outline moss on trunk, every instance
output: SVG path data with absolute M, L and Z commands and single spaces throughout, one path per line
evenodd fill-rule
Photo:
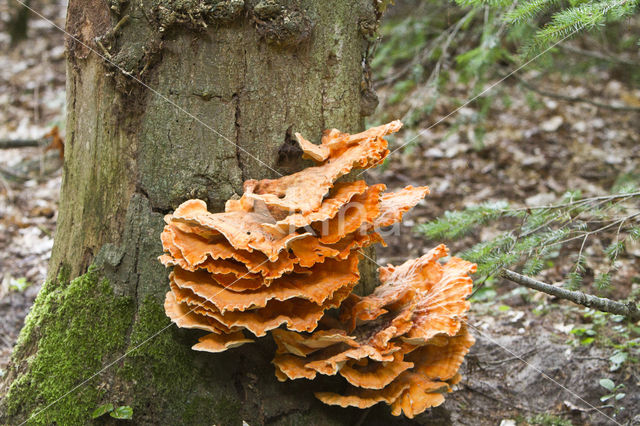
M 104 375 L 91 376 L 114 359 L 125 346 L 135 304 L 131 297 L 116 297 L 108 280 L 100 278 L 96 270 L 92 268 L 85 274 L 70 281 L 66 280 L 63 273 L 57 281 L 45 283 L 28 317 L 12 356 L 15 361 L 8 377 L 13 380 L 8 390 L 4 408 L 9 419 L 25 419 L 33 414 L 30 424 L 82 424 L 87 422 L 98 401 L 108 392 L 111 376 L 109 372 Z M 86 384 L 74 391 L 74 387 L 86 380 Z

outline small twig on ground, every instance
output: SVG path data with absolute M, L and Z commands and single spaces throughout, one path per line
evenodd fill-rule
M 4 189 L 6 194 L 6 196 L 9 200 L 13 199 L 13 193 L 9 184 L 2 174 L 1 172 L 0 175 L 0 183 Z
M 598 411 L 605 408 L 615 408 L 614 406 L 609 404 L 596 407 L 582 407 L 572 403 L 573 402 L 567 401 L 563 401 L 564 405 L 569 409 L 583 412 L 587 412 Z
M 27 181 L 31 179 L 27 176 L 19 174 L 11 170 L 1 167 L 0 168 L 0 175 L 5 175 L 3 176 L 9 179 L 7 180 L 22 181 Z
M 13 338 L 10 339 L 6 338 L 4 334 L 0 334 L 0 338 L 4 344 L 4 347 L 8 348 L 12 348 L 13 346 Z
M 581 292 L 568 290 L 536 280 L 507 269 L 503 269 L 499 275 L 508 280 L 532 289 L 560 298 L 565 299 L 577 304 L 610 313 L 624 316 L 634 322 L 640 320 L 640 311 L 634 303 L 630 302 L 626 304 L 606 298 L 602 298 Z
M 640 107 L 628 106 L 620 106 L 607 104 L 586 98 L 568 96 L 546 91 L 539 88 L 526 81 L 514 73 L 512 76 L 521 84 L 528 89 L 533 91 L 543 96 L 549 97 L 568 102 L 577 103 L 586 103 L 601 108 L 603 108 L 615 111 L 621 111 L 640 112 Z
M 479 382 L 480 385 L 484 385 L 479 388 L 472 386 L 468 383 L 463 384 L 464 388 L 470 391 L 481 395 L 487 398 L 495 401 L 499 403 L 516 409 L 521 411 L 534 412 L 532 409 L 515 404 L 509 401 L 490 394 L 489 390 L 493 388 L 490 384 L 486 384 L 486 388 L 484 382 Z
M 391 84 L 404 77 L 418 64 L 424 65 L 438 48 L 441 52 L 439 56 L 440 58 L 434 67 L 434 70 L 440 68 L 442 59 L 447 56 L 446 52 L 453 39 L 470 16 L 471 17 L 476 11 L 471 10 L 448 28 L 443 31 L 435 38 L 430 43 L 429 48 L 422 49 L 411 61 L 406 64 L 398 71 L 382 80 L 376 81 L 374 86 L 378 87 Z M 441 42 L 446 38 L 445 44 L 441 46 Z M 431 81 L 431 75 L 428 80 Z
M 602 361 L 609 362 L 609 359 L 604 357 L 590 356 L 572 356 L 571 359 L 574 360 L 597 360 Z
M 555 209 L 567 207 L 579 204 L 585 204 L 596 201 L 614 201 L 619 199 L 623 199 L 636 197 L 640 197 L 640 191 L 626 193 L 610 194 L 601 196 L 589 197 L 567 202 L 566 203 L 532 206 L 530 206 L 512 209 L 512 211 L 525 211 L 537 209 Z M 510 209 L 503 209 L 506 213 Z
M 514 356 L 499 360 L 495 361 L 485 361 L 485 364 L 489 366 L 495 366 L 500 365 L 504 363 L 517 360 L 521 361 L 526 357 L 537 352 L 539 348 L 534 348 L 520 355 L 516 356 Z

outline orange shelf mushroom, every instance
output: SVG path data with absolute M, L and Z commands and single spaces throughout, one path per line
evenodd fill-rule
M 444 264 L 438 260 L 447 255 L 447 247 L 440 245 L 418 259 L 410 260 L 397 267 L 391 266 L 380 268 L 381 285 L 370 295 L 362 298 L 352 294 L 342 305 L 339 320 L 325 318 L 320 328 L 313 333 L 303 334 L 279 329 L 272 332 L 278 347 L 274 363 L 279 381 L 302 378 L 314 379 L 317 374 L 342 376 L 347 382 L 347 392 L 317 392 L 316 397 L 326 404 L 366 408 L 383 401 L 391 406 L 391 414 L 412 417 L 445 401 L 443 393 L 451 390 L 451 386 L 459 381 L 458 369 L 474 341 L 464 324 L 469 303 L 466 299 L 472 288 L 471 273 L 475 272 L 476 265 L 454 257 Z
M 316 329 L 326 310 L 339 307 L 350 295 L 359 278 L 358 263 L 361 248 L 384 242 L 375 229 L 400 221 L 403 214 L 428 194 L 428 187 L 408 187 L 397 192 L 383 193 L 385 186 L 381 184 L 369 186 L 363 181 L 335 182 L 354 169 L 366 169 L 379 163 L 389 153 L 384 136 L 399 129 L 402 123 L 395 121 L 352 136 L 335 130 L 325 131 L 320 145 L 315 145 L 296 135 L 305 156 L 316 161 L 316 165 L 278 179 L 250 180 L 245 182 L 243 196 L 236 200 L 229 200 L 221 213 L 210 213 L 204 200 L 187 200 L 165 219 L 166 225 L 161 236 L 164 254 L 158 258 L 165 266 L 173 267 L 170 277 L 170 289 L 165 298 L 165 312 L 179 327 L 200 329 L 209 332 L 192 348 L 200 351 L 219 352 L 251 341 L 245 331 L 259 337 L 281 326 L 296 332 L 310 332 Z

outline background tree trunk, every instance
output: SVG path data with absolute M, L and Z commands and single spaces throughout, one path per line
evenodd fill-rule
M 252 424 L 351 424 L 361 413 L 357 410 L 332 409 L 315 401 L 310 383 L 277 383 L 270 363 L 274 348 L 269 339 L 218 355 L 198 353 L 189 349 L 200 333 L 170 327 L 162 305 L 168 286 L 167 270 L 155 259 L 162 251 L 159 237 L 164 215 L 188 198 L 206 199 L 211 211 L 221 210 L 226 199 L 241 193 L 243 179 L 276 177 L 278 172 L 287 174 L 301 166 L 290 136 L 297 131 L 318 142 L 322 129 L 333 127 L 350 132 L 360 131 L 371 100 L 363 76 L 368 33 L 379 17 L 373 0 L 242 1 L 104 0 L 70 0 L 66 30 L 78 39 L 68 39 L 67 106 L 67 140 L 58 226 L 48 280 L 41 291 L 21 333 L 4 386 L 0 422 L 16 424 L 30 417 L 34 424 L 80 424 L 89 422 L 92 411 L 103 403 L 132 406 L 136 423 L 240 425 L 243 419 Z M 104 55 L 112 64 L 91 53 L 87 45 Z M 148 89 L 130 76 L 143 80 Z
M 10 38 L 10 42 L 11 46 L 14 46 L 27 38 L 28 28 L 29 11 L 28 7 L 32 0 L 25 0 L 26 7 L 16 2 L 10 2 L 10 10 L 9 19 L 6 24 L 6 28 Z

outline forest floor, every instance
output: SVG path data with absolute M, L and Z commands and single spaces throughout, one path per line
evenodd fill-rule
M 488 201 L 504 201 L 523 206 L 545 205 L 559 200 L 565 191 L 580 189 L 584 195 L 606 195 L 621 179 L 638 178 L 640 155 L 640 115 L 636 112 L 611 111 L 582 102 L 564 102 L 531 92 L 510 79 L 501 84 L 486 117 L 483 143 L 479 146 L 472 136 L 477 111 L 470 104 L 435 126 L 430 125 L 457 108 L 456 100 L 468 98 L 467 88 L 453 80 L 429 116 L 412 128 L 405 129 L 391 140 L 396 148 L 415 137 L 410 147 L 392 154 L 384 170 L 370 172 L 370 179 L 384 182 L 391 189 L 410 184 L 431 186 L 431 195 L 410 214 L 396 233 L 385 237 L 390 246 L 378 250 L 379 263 L 396 262 L 421 255 L 436 244 L 413 231 L 414 225 L 435 219 L 446 211 Z M 639 333 L 621 325 L 619 318 L 594 312 L 505 282 L 495 282 L 474 299 L 468 323 L 477 341 L 462 367 L 463 380 L 442 406 L 431 411 L 420 423 L 509 425 L 540 424 L 640 424 L 640 377 L 637 348 L 624 346 Z M 42 148 L 0 149 L 0 318 L 0 378 L 23 322 L 46 275 L 56 222 L 61 173 L 59 154 Z M 29 25 L 29 40 L 11 48 L 5 31 L 0 32 L 0 139 L 42 138 L 55 124 L 63 128 L 65 91 L 64 34 L 34 16 Z M 594 68 L 584 75 L 568 77 L 552 73 L 541 76 L 522 72 L 546 90 L 615 105 L 640 105 L 640 90 L 627 86 L 607 71 Z M 618 300 L 640 292 L 640 247 L 631 247 L 621 259 L 610 290 L 604 295 Z M 425 93 L 409 94 L 413 102 L 393 101 L 394 91 L 389 85 L 377 88 L 382 102 L 372 122 L 380 122 L 404 116 Z M 63 28 L 65 7 L 57 1 L 36 1 L 33 5 Z M 449 244 L 453 254 L 498 233 L 494 226 Z M 559 258 L 540 278 L 548 282 L 560 282 L 572 263 Z M 625 387 L 616 391 L 625 396 L 603 402 L 599 399 L 610 392 L 599 384 L 605 378 Z M 368 413 L 364 424 L 375 424 L 377 406 Z M 586 253 L 596 262 L 598 252 Z M 398 424 L 414 424 L 411 420 L 398 420 Z

